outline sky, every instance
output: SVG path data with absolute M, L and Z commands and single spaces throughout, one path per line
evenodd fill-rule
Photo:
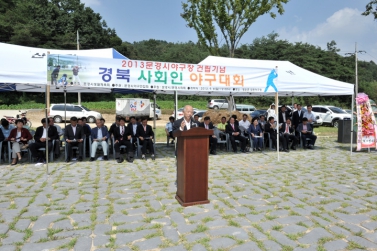
M 371 0 L 290 0 L 284 7 L 285 13 L 273 19 L 269 14 L 259 17 L 242 38 L 240 44 L 251 44 L 253 40 L 274 32 L 279 33 L 279 39 L 287 40 L 291 42 L 302 42 L 311 44 L 326 49 L 328 42 L 335 41 L 340 50 L 339 54 L 355 53 L 355 43 L 357 43 L 357 51 L 364 51 L 358 54 L 359 60 L 368 61 L 372 60 L 377 63 L 377 23 L 372 16 L 362 17 L 361 13 L 365 10 L 365 5 Z M 100 14 L 110 28 L 114 28 L 119 36 L 123 41 L 132 42 L 153 39 L 171 42 L 178 42 L 197 41 L 197 36 L 194 30 L 187 27 L 185 21 L 180 15 L 182 8 L 182 0 L 80 0 L 87 6 L 92 8 L 95 12 Z

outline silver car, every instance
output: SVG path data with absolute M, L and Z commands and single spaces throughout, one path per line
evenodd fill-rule
M 228 109 L 228 101 L 225 99 L 213 99 L 208 101 L 207 106 L 210 109 L 216 109 L 214 110 L 221 109 Z

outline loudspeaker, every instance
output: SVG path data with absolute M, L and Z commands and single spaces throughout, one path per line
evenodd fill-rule
M 339 120 L 338 127 L 338 142 L 341 143 L 350 143 L 351 141 L 351 131 L 352 129 L 351 124 L 351 120 Z M 356 142 L 356 137 L 355 139 L 356 133 L 354 133 L 354 137 L 353 140 L 355 144 Z

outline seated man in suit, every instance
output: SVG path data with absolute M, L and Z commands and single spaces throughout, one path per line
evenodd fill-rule
M 139 139 L 139 144 L 142 145 L 142 159 L 146 159 L 145 155 L 146 153 L 147 147 L 151 156 L 152 160 L 155 160 L 154 150 L 153 141 L 154 133 L 151 126 L 147 124 L 148 120 L 146 117 L 142 119 L 142 124 L 137 126 L 137 135 Z
M 235 123 L 235 120 L 233 116 L 232 116 L 229 121 L 229 123 L 226 127 L 226 133 L 230 134 L 229 135 L 229 138 L 231 142 L 232 147 L 234 152 L 237 153 L 237 148 L 235 140 L 239 140 L 241 144 L 241 152 L 246 153 L 246 149 L 245 151 L 246 145 L 246 139 L 245 137 L 241 135 L 241 132 L 238 126 L 239 125 Z
M 317 138 L 317 136 L 313 134 L 313 128 L 311 124 L 307 122 L 309 121 L 308 120 L 305 116 L 302 120 L 302 123 L 298 125 L 297 131 L 301 133 L 301 139 L 303 143 L 304 149 L 308 148 L 309 149 L 314 149 L 314 145 Z M 308 145 L 306 139 L 308 138 L 310 139 L 310 143 L 309 141 Z
M 134 151 L 136 149 L 137 143 L 137 128 L 139 124 L 138 124 L 136 119 L 135 116 L 132 116 L 129 118 L 130 122 L 128 125 L 128 130 L 131 134 L 131 140 L 133 147 Z
M 298 141 L 297 137 L 295 135 L 295 131 L 292 126 L 291 124 L 291 120 L 288 116 L 286 119 L 286 123 L 283 123 L 281 127 L 279 132 L 280 136 L 280 139 L 283 145 L 283 150 L 287 152 L 289 152 L 289 147 L 288 149 L 289 141 L 290 140 L 292 140 L 292 144 L 291 148 L 292 150 L 296 150 L 296 146 Z
M 216 155 L 216 151 L 217 143 L 218 140 L 215 135 L 211 135 L 210 137 L 209 135 L 209 144 L 211 147 L 210 154 Z M 207 116 L 204 118 L 204 122 L 200 124 L 200 127 L 202 127 L 206 129 L 214 129 L 214 127 L 211 121 L 209 116 Z
M 107 132 L 108 130 L 108 129 L 106 125 L 105 124 L 105 120 L 106 119 L 102 118 L 100 120 L 102 124 L 102 126 L 106 128 Z
M 48 134 L 46 131 L 46 118 L 41 119 L 42 126 L 38 127 L 36 130 L 34 137 L 35 142 L 29 145 L 29 148 L 33 157 L 37 158 L 37 162 L 40 162 L 45 163 L 45 155 L 43 155 L 43 152 L 37 150 L 40 148 L 46 148 L 46 139 L 48 142 L 48 153 L 49 155 L 52 150 L 53 145 L 52 141 L 58 139 L 58 135 L 57 128 L 54 126 L 49 126 L 48 129 Z
M 265 126 L 265 132 L 268 133 L 269 133 L 271 141 L 272 141 L 272 146 L 269 146 L 276 150 L 277 148 L 277 135 L 276 124 L 274 120 L 274 117 L 269 117 L 268 122 Z
M 116 115 L 116 119 L 115 121 L 110 127 L 109 131 L 110 137 L 113 137 L 114 135 L 114 133 L 117 127 L 119 127 L 120 121 L 121 116 L 120 115 Z
M 165 129 L 166 135 L 170 138 L 172 138 L 171 143 L 172 144 L 174 144 L 173 130 L 173 126 L 175 119 L 172 115 L 170 118 L 169 116 L 169 122 L 166 124 Z
M 279 113 L 279 123 L 286 123 L 287 118 L 290 118 L 291 116 L 290 112 L 286 110 L 288 109 L 285 107 L 287 106 L 283 105 L 282 104 L 281 109 Z
M 128 153 L 128 155 L 126 159 L 128 162 L 133 162 L 134 154 L 134 150 L 133 150 L 131 142 L 130 143 L 131 137 L 131 133 L 128 128 L 128 127 L 125 126 L 125 118 L 120 118 L 120 122 L 119 127 L 116 128 L 114 132 L 114 141 L 115 157 L 117 161 L 117 163 L 122 163 L 124 159 L 120 156 L 120 146 L 125 145 L 126 147 L 126 153 Z
M 63 132 L 60 126 L 54 123 L 54 119 L 55 118 L 51 117 L 49 119 L 49 126 L 52 126 L 56 127 L 58 133 L 58 137 L 59 138 L 55 139 L 54 147 L 53 152 L 54 150 L 54 157 L 55 159 L 59 158 L 60 154 L 60 152 L 61 142 L 60 137 L 63 136 Z
M 200 125 L 199 116 L 200 115 L 194 115 L 194 122 L 199 125 Z
M 263 131 L 258 121 L 258 117 L 254 117 L 252 120 L 252 124 L 249 127 L 248 132 L 251 136 L 251 138 L 253 142 L 253 149 L 254 151 L 259 150 L 260 152 L 263 145 Z
M 96 151 L 98 147 L 98 145 L 101 145 L 104 153 L 103 160 L 108 160 L 108 143 L 107 141 L 110 136 L 107 130 L 103 125 L 102 121 L 98 119 L 97 118 L 96 123 L 97 127 L 92 129 L 91 134 L 92 144 L 90 162 L 95 160 Z
M 71 158 L 72 150 L 72 146 L 78 146 L 79 152 L 78 162 L 83 160 L 83 141 L 85 136 L 83 127 L 79 125 L 78 126 L 77 120 L 79 120 L 75 117 L 71 117 L 70 122 L 70 124 L 66 126 L 64 134 L 65 142 L 66 140 L 67 150 L 67 158 L 64 162 L 70 162 Z
M 84 133 L 86 137 L 85 138 L 87 147 L 88 145 L 89 146 L 89 137 L 91 134 L 91 129 L 90 125 L 87 124 L 87 119 L 86 117 L 82 117 L 81 120 L 82 121 L 81 124 L 80 123 L 80 119 L 78 119 L 78 124 L 83 125 L 82 126 L 84 130 Z M 88 152 L 89 154 L 89 147 L 88 147 L 86 149 L 87 154 Z

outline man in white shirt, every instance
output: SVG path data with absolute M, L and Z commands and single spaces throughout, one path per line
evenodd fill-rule
M 246 131 L 249 129 L 250 123 L 248 119 L 246 118 L 248 118 L 247 114 L 243 114 L 243 120 L 239 121 L 239 127 L 243 127 L 245 130 Z
M 313 125 L 316 121 L 316 117 L 314 113 L 312 111 L 312 105 L 307 105 L 307 111 L 303 114 L 305 115 L 303 116 L 307 118 L 309 123 Z
M 183 118 L 176 120 L 173 125 L 173 132 L 177 130 L 179 130 L 184 131 L 189 130 L 193 127 L 198 127 L 198 124 L 195 123 L 192 118 L 193 113 L 193 109 L 191 105 L 186 105 L 183 110 L 183 114 L 184 114 Z
M 174 144 L 173 130 L 173 126 L 175 118 L 172 115 L 170 118 L 169 116 L 169 122 L 166 124 L 165 129 L 166 135 L 171 138 L 172 138 L 171 143 L 172 144 Z

